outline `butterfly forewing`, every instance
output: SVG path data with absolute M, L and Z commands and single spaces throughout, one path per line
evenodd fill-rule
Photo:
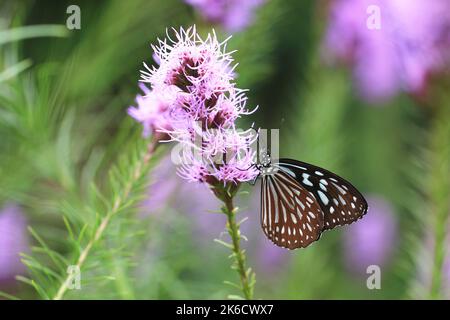
M 291 249 L 305 247 L 319 239 L 323 226 L 323 214 L 320 206 L 313 194 L 297 182 L 293 177 L 281 170 L 277 170 L 275 173 L 262 176 L 261 192 L 261 224 L 264 232 L 269 239 L 277 245 L 283 247 Z
M 368 207 L 366 201 L 359 191 L 350 183 L 344 179 L 329 171 L 319 167 L 306 163 L 290 159 L 281 159 L 273 165 L 293 178 L 304 188 L 312 193 L 319 204 L 323 213 L 324 218 L 323 229 L 326 230 L 334 228 L 335 226 L 349 224 L 361 218 L 367 211 Z

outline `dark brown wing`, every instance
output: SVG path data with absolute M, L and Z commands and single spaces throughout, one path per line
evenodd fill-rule
M 323 214 L 319 204 L 314 196 L 308 190 L 304 188 L 292 177 L 279 169 L 276 173 L 262 176 L 261 193 L 261 224 L 264 232 L 268 238 L 278 246 L 290 249 L 304 248 L 320 238 L 321 231 L 323 228 Z
M 366 214 L 368 207 L 367 203 L 362 195 L 351 183 L 331 172 L 322 168 L 306 163 L 290 159 L 281 159 L 274 166 L 280 169 L 293 178 L 304 188 L 313 193 L 323 212 L 324 218 L 324 230 L 332 229 L 337 226 L 342 225 L 349 224 L 359 219 Z

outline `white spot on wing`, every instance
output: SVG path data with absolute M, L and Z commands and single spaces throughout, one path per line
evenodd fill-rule
M 320 190 L 317 191 L 317 192 L 321 200 L 324 205 L 328 205 L 329 201 L 329 200 L 325 194 Z
M 310 176 L 309 174 L 305 173 L 302 174 L 303 179 L 302 183 L 309 186 L 313 186 L 313 183 L 312 185 L 311 181 L 308 180 Z
M 295 173 L 291 170 L 285 167 L 283 167 L 282 170 L 291 176 L 295 178 L 296 177 Z
M 291 213 L 291 217 L 295 225 L 297 223 L 297 219 L 294 213 Z

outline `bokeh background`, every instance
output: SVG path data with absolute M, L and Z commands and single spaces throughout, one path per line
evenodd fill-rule
M 271 244 L 263 235 L 259 221 L 259 186 L 244 186 L 245 193 L 239 195 L 240 218 L 249 217 L 242 227 L 249 263 L 257 275 L 255 298 L 296 299 L 397 299 L 448 298 L 450 275 L 448 216 L 450 212 L 450 102 L 449 78 L 450 13 L 448 1 L 396 1 L 336 0 L 321 1 L 303 0 L 157 0 L 43 1 L 1 1 L 0 6 L 0 289 L 4 298 L 53 299 L 67 274 L 66 269 L 93 238 L 108 197 L 98 196 L 110 188 L 110 169 L 141 140 L 141 128 L 126 113 L 139 91 L 138 82 L 142 62 L 153 63 L 150 44 L 165 36 L 166 28 L 193 25 L 204 35 L 213 28 L 222 40 L 233 34 L 228 45 L 238 63 L 237 84 L 249 90 L 248 106 L 260 108 L 239 125 L 280 129 L 280 155 L 310 162 L 333 171 L 353 182 L 367 197 L 370 208 L 368 215 L 357 223 L 324 234 L 320 241 L 303 250 L 287 251 Z M 204 185 L 189 184 L 178 177 L 168 155 L 169 148 L 161 149 L 145 182 L 130 205 L 112 218 L 102 238 L 93 247 L 82 268 L 82 290 L 67 290 L 63 299 L 220 299 L 237 292 L 223 281 L 237 281 L 227 250 L 213 239 L 225 239 L 225 216 L 215 213 L 221 205 Z M 81 30 L 66 29 L 67 6 L 75 4 L 81 9 Z M 369 290 L 366 285 L 368 265 L 381 267 L 381 290 Z M 373 3 L 381 7 L 381 29 L 370 29 L 365 22 L 377 12 L 366 9 Z

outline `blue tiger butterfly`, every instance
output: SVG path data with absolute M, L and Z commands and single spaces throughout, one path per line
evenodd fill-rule
M 260 172 L 257 178 L 261 177 L 261 209 L 260 216 L 262 229 L 267 237 L 278 246 L 290 249 L 304 248 L 320 238 L 322 232 L 343 225 L 349 224 L 361 218 L 367 213 L 368 205 L 362 194 L 349 182 L 328 170 L 300 161 L 289 159 L 280 159 L 273 164 L 267 152 L 260 163 L 256 165 Z

